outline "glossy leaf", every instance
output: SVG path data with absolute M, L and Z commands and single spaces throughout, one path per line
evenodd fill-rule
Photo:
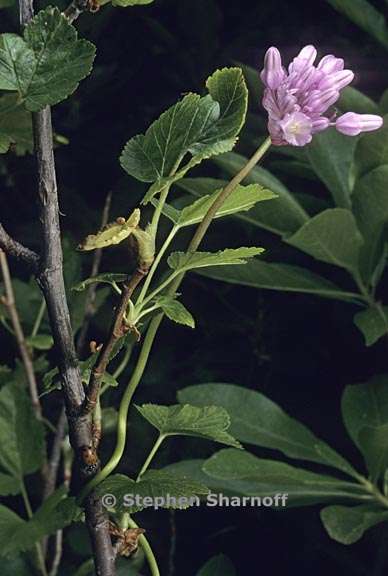
M 351 465 L 344 458 L 316 436 L 305 426 L 285 413 L 282 408 L 261 393 L 235 385 L 218 383 L 191 386 L 178 392 L 178 398 L 180 402 L 188 402 L 193 405 L 202 406 L 211 404 L 221 406 L 227 410 L 231 420 L 230 433 L 243 443 L 250 443 L 258 446 L 280 451 L 290 458 L 315 462 L 336 468 L 353 477 L 356 473 Z
M 89 42 L 78 39 L 76 30 L 60 12 L 57 8 L 49 7 L 38 13 L 26 27 L 22 38 L 14 34 L 3 34 L 0 38 L 0 89 L 18 92 L 27 109 L 33 111 L 39 110 L 48 104 L 55 104 L 65 99 L 77 88 L 79 82 L 89 74 L 95 54 L 95 47 Z
M 335 129 L 330 129 L 315 135 L 312 141 L 307 148 L 307 155 L 314 170 L 319 177 L 325 184 L 332 195 L 338 207 L 347 208 L 351 208 L 351 202 L 350 198 L 352 189 L 351 172 L 355 150 L 357 142 L 357 138 L 350 138 L 339 133 Z
M 279 263 L 269 263 L 255 258 L 242 267 L 228 266 L 220 267 L 211 267 L 198 271 L 199 274 L 224 282 L 256 288 L 294 292 L 309 293 L 324 297 L 333 298 L 347 301 L 357 299 L 358 294 L 343 291 L 329 280 L 311 272 L 307 269 L 291 265 Z
M 365 490 L 356 483 L 343 481 L 331 476 L 315 473 L 280 462 L 267 459 L 261 459 L 247 452 L 233 449 L 222 449 L 203 463 L 203 469 L 206 474 L 216 479 L 236 483 L 236 492 L 252 496 L 273 496 L 281 494 L 288 494 L 286 505 L 298 506 L 343 500 L 354 501 L 366 499 L 370 499 Z
M 227 412 L 224 408 L 217 406 L 208 406 L 198 407 L 187 404 L 170 406 L 161 406 L 153 404 L 145 404 L 141 406 L 136 406 L 138 410 L 146 420 L 152 424 L 164 436 L 170 436 L 179 435 L 192 436 L 210 440 L 236 447 L 241 447 L 240 443 L 235 440 L 228 432 L 230 424 L 230 418 Z
M 287 239 L 287 242 L 293 246 L 309 254 L 317 259 L 346 269 L 351 273 L 358 272 L 360 251 L 363 241 L 362 237 L 359 231 L 353 214 L 348 210 L 340 208 L 326 210 L 314 217 L 301 228 L 292 236 Z
M 330 537 L 339 542 L 348 545 L 357 542 L 363 535 L 366 530 L 382 522 L 388 520 L 388 512 L 374 505 L 364 505 L 366 504 L 352 507 L 335 505 L 324 508 L 321 512 L 321 519 Z
M 369 308 L 357 313 L 354 317 L 354 322 L 364 336 L 366 346 L 370 346 L 377 342 L 382 337 L 388 333 L 388 307 L 386 306 Z

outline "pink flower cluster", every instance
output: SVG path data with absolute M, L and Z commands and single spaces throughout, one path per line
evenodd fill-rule
M 383 120 L 380 116 L 367 114 L 359 114 L 348 112 L 336 118 L 334 114 L 329 117 L 324 115 L 329 109 L 340 97 L 340 91 L 352 81 L 354 77 L 353 71 L 344 69 L 344 60 L 331 55 L 324 56 L 315 67 L 314 63 L 317 55 L 316 47 L 309 45 L 304 47 L 288 67 L 288 71 L 283 67 L 279 50 L 272 46 L 265 54 L 264 68 L 260 75 L 265 87 L 263 105 L 268 113 L 268 128 L 273 144 L 278 145 L 286 145 L 303 146 L 311 142 L 313 134 L 334 126 L 341 133 L 351 136 L 364 132 L 375 130 L 382 126 Z

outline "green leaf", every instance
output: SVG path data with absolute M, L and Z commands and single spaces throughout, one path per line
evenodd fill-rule
M 230 419 L 228 413 L 224 408 L 217 406 L 205 406 L 199 407 L 187 404 L 170 406 L 161 406 L 153 404 L 145 404 L 141 406 L 136 406 L 138 410 L 146 420 L 152 424 L 164 436 L 170 436 L 179 435 L 192 436 L 215 441 L 232 446 L 240 448 L 242 446 L 227 431 L 230 425 Z
M 386 48 L 388 48 L 388 29 L 383 14 L 378 11 L 368 0 L 327 0 L 335 9 L 342 13 L 362 29 L 368 33 L 384 46 Z
M 352 507 L 335 505 L 324 508 L 320 513 L 323 524 L 330 537 L 339 542 L 348 545 L 357 542 L 363 535 L 366 530 L 388 519 L 388 512 L 378 508 L 376 505 L 364 505 L 366 504 Z
M 26 340 L 27 345 L 35 349 L 44 351 L 49 350 L 53 347 L 54 343 L 53 337 L 51 335 L 41 334 L 37 334 L 39 335 L 27 337 Z
M 161 470 L 148 470 L 137 483 L 128 477 L 120 474 L 112 475 L 100 484 L 96 491 L 102 498 L 105 494 L 113 495 L 116 499 L 116 504 L 111 508 L 118 512 L 135 513 L 149 506 L 162 508 L 185 509 L 195 504 L 198 495 L 207 494 L 209 490 L 203 484 L 196 482 L 182 476 L 180 477 Z M 158 499 L 157 504 L 154 499 Z
M 364 335 L 366 346 L 370 346 L 377 342 L 381 337 L 388 333 L 388 306 L 378 306 L 380 307 L 369 308 L 357 313 L 354 317 L 354 323 Z
M 351 273 L 357 273 L 358 271 L 360 250 L 363 243 L 362 237 L 359 231 L 353 214 L 348 210 L 341 208 L 335 208 L 326 210 L 314 217 L 304 225 L 292 236 L 287 239 L 287 242 L 293 246 L 309 254 L 319 260 L 345 268 Z
M 191 253 L 179 252 L 175 252 L 170 255 L 168 259 L 168 264 L 172 269 L 180 272 L 184 272 L 189 270 L 201 268 L 209 266 L 217 266 L 230 265 L 245 264 L 247 258 L 251 258 L 263 252 L 264 248 L 248 247 L 242 247 L 235 249 L 227 249 L 215 253 L 205 252 L 197 252 Z
M 353 196 L 353 211 L 359 228 L 364 240 L 364 244 L 361 248 L 360 257 L 361 268 L 363 275 L 367 281 L 371 280 L 375 271 L 384 252 L 385 234 L 385 225 L 388 219 L 388 199 L 386 190 L 386 186 L 388 175 L 388 163 L 374 169 L 357 181 Z
M 379 106 L 370 98 L 365 94 L 353 87 L 348 86 L 341 90 L 341 95 L 336 105 L 343 113 L 351 111 L 361 114 L 380 114 Z M 349 142 L 348 138 L 347 142 Z
M 231 421 L 230 431 L 233 436 L 242 442 L 280 451 L 288 457 L 315 462 L 336 468 L 351 476 L 358 476 L 351 464 L 323 441 L 315 436 L 308 428 L 284 412 L 282 408 L 266 397 L 261 393 L 235 385 L 218 383 L 190 386 L 178 392 L 178 398 L 180 402 L 187 402 L 197 406 L 212 405 L 222 406 L 229 414 Z
M 5 94 L 0 99 L 0 139 L 3 144 L 1 147 L 1 152 L 6 153 L 11 145 L 14 145 L 17 154 L 23 154 L 27 152 L 32 152 L 33 148 L 32 121 L 31 114 L 24 109 L 17 95 L 13 94 Z
M 72 290 L 78 291 L 82 291 L 92 284 L 97 283 L 105 283 L 109 284 L 113 286 L 117 283 L 125 282 L 128 278 L 128 274 L 116 273 L 102 273 L 95 276 L 88 278 L 77 284 L 72 287 Z
M 10 475 L 6 474 L 0 472 L 0 496 L 17 495 L 20 491 L 20 485 L 15 481 L 15 477 Z
M 78 40 L 76 30 L 60 12 L 57 8 L 49 7 L 38 13 L 26 27 L 22 38 L 14 34 L 3 34 L 0 38 L 0 89 L 16 91 L 24 102 L 27 109 L 33 111 L 39 110 L 48 104 L 55 104 L 65 99 L 77 88 L 79 82 L 89 74 L 96 50 L 92 44 L 84 40 Z
M 171 320 L 177 323 L 193 328 L 195 328 L 195 321 L 193 317 L 189 311 L 185 307 L 181 302 L 177 301 L 174 297 L 168 296 L 162 296 L 155 299 L 155 304 L 161 307 L 166 316 Z
M 351 208 L 351 202 L 350 198 L 352 189 L 351 176 L 351 170 L 353 162 L 354 154 L 357 142 L 357 138 L 350 138 L 339 133 L 334 128 L 315 135 L 312 141 L 307 148 L 307 155 L 314 170 L 330 191 L 338 207 L 347 208 Z
M 150 127 L 144 135 L 135 136 L 126 145 L 120 159 L 122 167 L 132 176 L 142 181 L 154 183 L 142 202 L 146 203 L 165 186 L 182 177 L 191 168 L 205 159 L 232 149 L 243 124 L 247 107 L 247 90 L 241 69 L 236 68 L 217 70 L 207 81 L 208 95 L 202 98 L 196 94 L 189 94 L 165 112 Z M 191 154 L 191 160 L 178 170 L 179 165 L 187 154 Z
M 255 183 L 260 185 L 276 194 L 277 198 L 273 202 L 267 203 L 260 203 L 251 211 L 249 215 L 256 225 L 277 234 L 288 234 L 294 232 L 310 218 L 306 212 L 286 187 L 275 177 L 269 172 L 263 168 L 256 166 L 244 180 L 245 184 Z M 214 159 L 214 162 L 223 169 L 232 177 L 247 163 L 248 159 L 236 153 L 228 153 Z
M 319 296 L 344 300 L 348 301 L 356 299 L 360 296 L 357 293 L 345 292 L 328 280 L 304 268 L 280 263 L 270 263 L 256 259 L 249 261 L 244 267 L 226 266 L 221 268 L 215 267 L 210 267 L 204 270 L 199 270 L 199 274 L 221 281 L 239 285 L 275 290 L 316 294 Z
M 257 184 L 253 184 L 246 186 L 238 186 L 223 204 L 216 214 L 215 218 L 231 215 L 243 211 L 248 211 L 252 209 L 256 203 L 265 200 L 276 198 L 276 195 Z M 206 195 L 200 198 L 190 205 L 187 206 L 180 211 L 176 210 L 170 206 L 164 206 L 163 213 L 179 227 L 183 227 L 195 224 L 201 222 L 209 209 L 213 204 L 222 189 L 213 187 L 214 193 Z
M 383 164 L 388 164 L 388 114 L 384 118 L 384 124 L 379 130 L 363 135 L 359 140 L 355 153 L 356 169 L 358 176 L 361 176 Z
M 127 219 L 121 218 L 116 220 L 116 221 L 105 226 L 94 235 L 88 235 L 85 240 L 80 243 L 77 250 L 86 251 L 100 249 L 121 243 L 124 240 L 133 234 L 139 223 L 140 219 L 140 209 L 135 209 Z
M 278 494 L 288 494 L 287 505 L 296 506 L 308 505 L 325 502 L 368 499 L 366 491 L 357 483 L 343 481 L 331 476 L 315 473 L 280 462 L 259 458 L 247 452 L 233 449 L 223 449 L 204 462 L 203 469 L 206 474 L 222 481 L 234 482 L 237 493 L 253 496 L 274 496 Z
M 24 475 L 32 473 L 39 469 L 43 463 L 45 446 L 44 439 L 44 428 L 43 423 L 37 420 L 31 406 L 31 402 L 25 389 L 11 383 L 2 387 L 0 391 L 0 436 L 2 440 L 0 444 L 0 465 L 2 469 L 12 475 L 16 480 L 20 481 Z
M 231 561 L 225 556 L 221 554 L 210 559 L 201 569 L 197 574 L 197 576 L 236 576 L 236 572 L 234 567 Z
M 384 473 L 388 466 L 388 424 L 378 426 L 367 426 L 359 431 L 359 442 L 369 471 L 372 479 L 375 483 Z
M 80 510 L 76 504 L 76 499 L 65 497 L 65 491 L 62 487 L 49 496 L 28 522 L 24 520 L 7 507 L 0 505 L 0 544 L 2 556 L 11 556 L 19 552 L 31 549 L 35 544 L 45 536 L 52 534 L 70 524 L 79 515 Z
M 360 448 L 359 435 L 361 430 L 368 425 L 377 427 L 388 424 L 388 376 L 384 375 L 379 375 L 366 382 L 360 384 L 347 386 L 342 397 L 341 406 L 344 423 L 349 434 L 355 444 Z

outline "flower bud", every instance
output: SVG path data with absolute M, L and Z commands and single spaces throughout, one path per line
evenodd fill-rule
M 340 133 L 350 136 L 355 136 L 363 132 L 373 131 L 379 129 L 383 124 L 383 118 L 377 115 L 359 114 L 352 112 L 348 112 L 336 119 L 335 126 Z
M 272 90 L 274 90 L 278 88 L 285 77 L 285 72 L 282 66 L 281 57 L 279 50 L 274 47 L 268 49 L 265 55 L 264 64 L 264 68 L 260 75 L 261 79 L 266 86 Z

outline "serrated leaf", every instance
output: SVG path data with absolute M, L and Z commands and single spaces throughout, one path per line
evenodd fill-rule
M 164 436 L 182 435 L 198 437 L 215 441 L 237 447 L 241 447 L 240 443 L 235 440 L 227 431 L 230 425 L 230 419 L 228 413 L 224 408 L 217 406 L 210 406 L 198 407 L 187 404 L 170 406 L 161 406 L 153 404 L 145 404 L 141 406 L 137 406 L 138 411 Z
M 276 195 L 257 184 L 252 184 L 247 186 L 237 186 L 237 187 L 216 213 L 215 218 L 231 215 L 239 212 L 251 210 L 256 203 L 265 200 L 276 198 Z M 203 196 L 190 205 L 178 211 L 171 207 L 165 205 L 162 212 L 175 223 L 178 227 L 183 227 L 195 224 L 201 222 L 211 206 L 212 206 L 222 189 L 221 188 L 209 195 Z
M 350 507 L 337 505 L 324 508 L 320 513 L 323 524 L 330 537 L 339 542 L 348 545 L 357 542 L 363 535 L 366 530 L 382 522 L 388 520 L 388 512 L 374 505 L 364 505 Z
M 234 567 L 231 561 L 225 556 L 221 554 L 210 559 L 201 569 L 197 574 L 197 576 L 236 576 L 236 572 Z
M 195 321 L 193 317 L 190 312 L 186 309 L 184 305 L 173 297 L 166 296 L 162 296 L 155 299 L 155 304 L 161 307 L 166 316 L 171 320 L 177 323 L 193 328 L 195 328 Z
M 251 258 L 263 252 L 264 248 L 248 247 L 242 247 L 235 249 L 227 249 L 215 253 L 205 252 L 183 253 L 185 252 L 175 252 L 170 255 L 168 259 L 168 265 L 174 270 L 181 272 L 211 266 L 236 265 L 241 264 L 245 264 L 248 258 Z
M 183 177 L 188 170 L 205 159 L 232 149 L 243 124 L 247 107 L 247 90 L 241 69 L 236 68 L 217 70 L 207 81 L 208 95 L 202 98 L 196 94 L 189 94 L 165 112 L 150 127 L 145 134 L 136 136 L 127 143 L 120 158 L 121 165 L 130 175 L 142 181 L 154 183 L 143 200 L 145 204 L 165 186 Z M 191 154 L 191 158 L 183 167 L 179 166 L 187 154 Z
M 147 507 L 147 498 L 150 507 L 158 506 L 160 508 L 184 509 L 189 507 L 194 504 L 198 495 L 208 494 L 208 488 L 200 483 L 191 480 L 183 476 L 177 476 L 161 470 L 148 470 L 137 483 L 128 477 L 120 474 L 112 475 L 100 484 L 97 489 L 97 492 L 102 498 L 105 494 L 114 495 L 116 499 L 116 504 L 113 508 L 117 512 L 135 513 Z
M 82 251 L 90 251 L 99 248 L 103 248 L 120 243 L 131 235 L 138 226 L 140 219 L 140 209 L 135 209 L 128 218 L 127 220 L 123 219 L 118 219 L 118 221 L 109 224 L 94 235 L 88 235 L 84 241 L 79 244 L 78 249 Z
M 82 291 L 92 284 L 97 283 L 106 283 L 112 285 L 126 281 L 128 278 L 128 274 L 116 273 L 102 273 L 95 276 L 88 278 L 77 284 L 72 287 L 72 290 L 78 291 Z
M 364 336 L 366 346 L 370 346 L 377 342 L 383 336 L 388 333 L 388 306 L 378 306 L 380 307 L 369 308 L 357 313 L 354 317 L 354 322 Z
M 2 440 L 0 447 L 0 467 L 15 478 L 15 482 L 20 481 L 23 476 L 34 472 L 40 468 L 43 463 L 45 446 L 44 439 L 44 426 L 42 422 L 38 421 L 32 409 L 30 400 L 25 389 L 17 385 L 11 383 L 4 385 L 0 391 L 0 436 Z
M 57 8 L 48 7 L 37 14 L 25 28 L 24 39 L 14 34 L 2 34 L 0 40 L 0 89 L 16 91 L 24 102 L 27 109 L 33 111 L 39 110 L 49 104 L 55 104 L 67 98 L 77 87 L 79 82 L 89 74 L 95 53 L 95 47 L 89 42 L 78 39 L 76 30 L 60 12 Z
M 45 536 L 54 533 L 58 530 L 63 528 L 72 522 L 79 515 L 80 510 L 76 504 L 76 498 L 65 497 L 64 489 L 60 488 L 49 497 L 35 513 L 30 520 L 26 521 L 21 518 L 7 507 L 0 505 L 0 544 L 2 555 L 6 556 L 10 556 L 22 551 L 29 550 Z
M 265 169 L 260 166 L 255 166 L 243 181 L 243 184 L 256 183 L 271 191 L 277 195 L 276 199 L 269 203 L 260 203 L 251 211 L 250 216 L 255 224 L 276 234 L 284 235 L 294 232 L 302 226 L 309 218 L 308 214 L 282 182 Z M 246 165 L 248 158 L 233 152 L 231 152 L 214 158 L 214 162 L 223 169 L 232 177 Z
M 222 406 L 229 414 L 231 421 L 230 431 L 233 436 L 242 442 L 280 451 L 288 457 L 315 462 L 336 468 L 351 476 L 357 476 L 356 472 L 350 463 L 323 441 L 316 436 L 303 424 L 290 416 L 279 406 L 261 393 L 235 385 L 220 383 L 213 383 L 191 386 L 178 392 L 178 398 L 180 402 L 187 402 L 196 406 L 217 405 Z
M 287 238 L 287 242 L 293 246 L 307 253 L 317 259 L 325 262 L 345 268 L 351 273 L 358 272 L 360 252 L 363 240 L 351 211 L 341 208 L 335 208 L 326 210 L 311 219 L 305 224 L 293 235 Z
M 324 297 L 348 301 L 357 300 L 360 294 L 343 291 L 333 283 L 325 278 L 309 271 L 308 269 L 286 264 L 265 262 L 258 259 L 255 259 L 250 261 L 242 267 L 229 266 L 217 267 L 211 267 L 197 271 L 198 274 L 217 280 L 224 282 L 256 288 L 294 292 L 309 293 Z
M 286 502 L 287 506 L 301 506 L 319 503 L 345 500 L 349 501 L 366 500 L 371 499 L 364 488 L 354 482 L 346 482 L 329 475 L 319 474 L 281 462 L 259 458 L 247 452 L 233 449 L 224 449 L 211 456 L 203 465 L 203 471 L 214 479 L 227 482 L 229 486 L 235 485 L 236 493 L 253 496 L 273 496 L 285 493 L 288 497 Z
M 49 350 L 53 347 L 54 343 L 53 337 L 51 335 L 43 334 L 37 334 L 39 335 L 27 337 L 26 340 L 27 345 L 34 349 L 41 350 L 46 351 L 44 350 Z

